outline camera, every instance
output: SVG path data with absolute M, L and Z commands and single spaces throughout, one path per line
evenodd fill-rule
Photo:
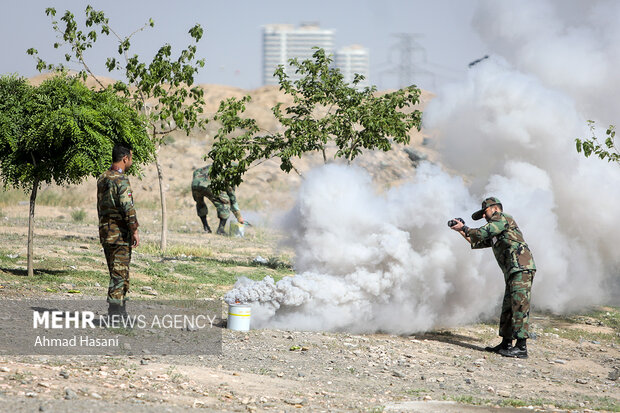
M 465 224 L 465 221 L 461 218 L 457 218 L 448 221 L 448 226 L 451 227 L 455 225 L 459 222 L 462 222 L 460 223 Z

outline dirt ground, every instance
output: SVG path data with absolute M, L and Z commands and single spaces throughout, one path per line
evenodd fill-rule
M 484 346 L 497 343 L 497 320 L 409 336 L 268 330 L 233 331 L 219 326 L 224 344 L 220 355 L 166 356 L 144 354 L 126 357 L 110 356 L 0 356 L 0 411 L 96 412 L 143 411 L 181 412 L 198 409 L 209 411 L 312 411 L 509 412 L 517 407 L 545 411 L 620 411 L 618 380 L 620 373 L 620 332 L 615 324 L 606 323 L 620 318 L 620 308 L 596 308 L 593 315 L 556 316 L 551 314 L 533 313 L 531 321 L 536 338 L 529 341 L 530 358 L 526 359 L 509 359 L 482 351 Z M 59 217 L 59 209 L 55 207 L 39 208 L 35 265 L 44 259 L 69 260 L 79 254 L 75 266 L 77 270 L 93 265 L 100 270 L 101 284 L 105 284 L 105 265 L 98 247 L 95 222 L 73 223 Z M 227 259 L 282 253 L 269 235 L 256 236 L 261 228 L 249 228 L 245 241 L 201 233 L 197 219 L 183 232 L 171 231 L 170 243 L 188 245 L 228 252 Z M 0 298 L 75 298 L 67 292 L 48 293 L 40 286 L 32 286 L 23 275 L 24 262 L 18 256 L 16 263 L 0 265 Z M 4 207 L 5 219 L 0 220 L 0 236 L 4 255 L 9 251 L 24 257 L 26 232 L 25 207 Z M 133 259 L 134 268 L 143 268 L 150 256 L 140 252 Z M 154 231 L 144 235 L 143 242 L 156 243 L 159 235 Z M 135 282 L 149 280 L 147 272 L 135 271 Z M 105 295 L 105 285 L 83 292 Z M 231 287 L 218 286 L 219 297 Z
M 0 360 L 0 405 L 3 411 L 169 411 L 173 412 L 201 408 L 218 411 L 467 411 L 467 405 L 482 404 L 476 411 L 510 411 L 509 406 L 535 406 L 536 411 L 581 411 L 602 410 L 619 411 L 618 374 L 620 370 L 620 349 L 617 343 L 603 343 L 592 340 L 577 342 L 544 332 L 530 342 L 530 357 L 526 359 L 509 359 L 482 351 L 487 342 L 479 337 L 493 336 L 494 328 L 488 325 L 472 325 L 413 336 L 373 335 L 269 330 L 234 331 L 223 329 L 223 353 L 216 356 L 166 356 L 146 355 L 123 358 L 113 357 L 3 356 Z M 534 315 L 534 332 L 563 322 L 551 315 Z M 591 331 L 606 327 L 589 325 Z

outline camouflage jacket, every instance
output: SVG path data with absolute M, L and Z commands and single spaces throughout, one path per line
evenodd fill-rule
M 100 243 L 106 244 L 130 245 L 132 241 L 131 238 L 131 233 L 137 229 L 139 225 L 134 207 L 133 196 L 129 181 L 126 175 L 121 172 L 110 169 L 105 172 L 98 178 L 97 185 L 97 207 L 99 219 L 99 227 Z
M 533 258 L 528 246 L 524 240 L 522 233 L 513 218 L 509 215 L 502 212 L 495 212 L 487 224 L 479 228 L 471 228 L 468 233 L 471 241 L 471 247 L 474 249 L 491 247 L 498 263 L 504 274 L 507 275 L 517 272 L 527 270 L 535 270 L 536 268 Z
M 211 165 L 207 165 L 207 166 L 197 169 L 193 172 L 192 189 L 196 189 L 206 194 L 209 198 L 213 197 L 211 192 L 209 174 L 210 169 Z M 235 192 L 232 187 L 228 186 L 225 192 L 230 200 L 230 204 L 232 212 L 237 216 L 240 209 L 237 202 Z

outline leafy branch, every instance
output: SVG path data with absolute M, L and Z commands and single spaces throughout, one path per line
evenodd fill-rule
M 409 144 L 409 131 L 415 127 L 418 131 L 421 126 L 421 112 L 417 110 L 404 110 L 419 102 L 420 90 L 413 86 L 390 93 L 378 95 L 375 87 L 359 88 L 359 83 L 365 78 L 357 74 L 351 84 L 346 83 L 340 71 L 331 65 L 332 60 L 323 49 L 316 49 L 311 59 L 304 60 L 292 59 L 288 62 L 300 79 L 292 80 L 283 66 L 279 66 L 274 73 L 284 93 L 292 97 L 292 104 L 286 107 L 281 101 L 272 107 L 272 112 L 283 132 L 261 134 L 255 119 L 244 117 L 245 105 L 251 101 L 249 96 L 239 99 L 232 98 L 222 101 L 214 119 L 220 123 L 212 150 L 206 155 L 214 162 L 210 173 L 213 187 L 223 188 L 227 185 L 238 185 L 243 181 L 242 177 L 251 165 L 260 160 L 278 158 L 280 162 L 280 167 L 284 172 L 297 171 L 292 161 L 309 152 L 322 152 L 324 162 L 328 162 L 327 149 L 330 144 L 337 148 L 333 158 L 343 158 L 349 163 L 365 150 L 390 150 L 393 143 Z
M 601 143 L 598 139 L 595 132 L 595 122 L 591 120 L 588 120 L 588 125 L 591 132 L 591 138 L 587 139 L 575 139 L 577 152 L 583 153 L 586 158 L 593 154 L 597 156 L 601 159 L 606 159 L 610 162 L 620 162 L 620 151 L 616 145 L 615 140 L 615 126 L 610 124 L 606 131 L 606 137 L 605 141 Z

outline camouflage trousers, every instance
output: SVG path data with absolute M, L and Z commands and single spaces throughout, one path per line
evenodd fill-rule
M 511 339 L 520 339 L 529 337 L 529 323 L 530 301 L 532 283 L 535 275 L 535 270 L 526 270 L 509 274 L 506 278 L 506 286 L 500 319 L 499 335 L 504 338 Z
M 206 217 L 208 213 L 208 209 L 205 200 L 205 198 L 209 199 L 215 207 L 217 212 L 218 218 L 227 220 L 230 216 L 231 206 L 230 200 L 227 194 L 223 192 L 216 196 L 209 190 L 205 190 L 204 188 L 200 188 L 192 187 L 192 195 L 196 205 L 197 215 L 200 217 Z
M 104 251 L 109 271 L 110 278 L 107 301 L 113 304 L 122 304 L 129 289 L 129 267 L 131 259 L 132 248 L 128 245 L 108 244 L 103 244 Z

